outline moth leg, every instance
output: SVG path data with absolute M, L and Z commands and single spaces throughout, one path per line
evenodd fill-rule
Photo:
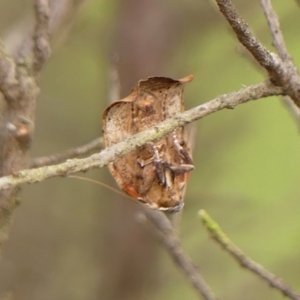
M 145 161 L 139 158 L 137 158 L 137 161 L 141 168 L 143 168 L 148 165 L 152 163 L 153 163 L 155 167 L 155 171 L 160 185 L 165 185 L 166 182 L 165 173 L 164 163 L 160 157 L 158 147 L 151 142 L 147 143 L 147 144 L 151 146 L 153 151 L 153 156 Z
M 188 165 L 192 165 L 193 167 L 193 162 L 191 157 L 187 151 L 181 146 L 179 142 L 175 131 L 173 131 L 173 138 L 174 144 L 176 148 L 182 156 L 187 164 Z
M 193 170 L 194 169 L 194 165 L 190 164 L 167 164 L 166 166 L 175 174 L 181 174 L 189 172 Z
M 141 168 L 143 168 L 148 165 L 154 162 L 155 156 L 154 158 L 154 154 L 153 156 L 145 160 L 140 158 L 139 156 L 137 159 L 137 161 Z M 149 142 L 144 145 L 147 145 L 153 148 L 153 143 L 151 142 Z
M 172 170 L 168 169 L 165 169 L 165 186 L 168 188 L 172 188 L 174 181 L 174 175 L 171 173 L 173 173 Z
M 166 181 L 164 164 L 159 154 L 158 147 L 156 146 L 152 143 L 152 147 L 154 154 L 153 159 L 154 157 L 153 162 L 155 166 L 156 174 L 158 178 L 159 184 L 161 185 L 165 185 Z

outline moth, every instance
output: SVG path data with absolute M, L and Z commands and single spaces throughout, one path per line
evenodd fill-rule
M 170 212 L 177 212 L 181 210 L 184 204 L 183 199 L 189 174 L 193 168 L 191 142 L 189 138 L 189 132 L 186 126 L 175 130 L 157 142 L 150 142 L 111 162 L 107 167 L 121 189 L 129 195 L 152 208 Z M 114 102 L 106 108 L 103 114 L 103 134 L 105 146 L 109 147 L 139 132 L 154 126 L 166 119 L 184 111 L 183 91 L 185 84 L 193 79 L 193 75 L 177 80 L 165 77 L 152 77 L 139 81 L 126 98 Z

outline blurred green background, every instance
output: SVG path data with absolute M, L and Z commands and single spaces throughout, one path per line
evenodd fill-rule
M 159 75 L 181 78 L 189 74 L 195 74 L 195 80 L 187 86 L 185 91 L 186 107 L 190 108 L 217 96 L 263 80 L 265 75 L 239 54 L 237 41 L 222 17 L 207 0 L 193 0 L 183 1 L 135 0 L 119 1 L 89 0 L 81 7 L 69 32 L 60 32 L 53 41 L 53 56 L 45 68 L 41 80 L 41 94 L 38 101 L 36 132 L 31 155 L 35 157 L 59 152 L 88 142 L 101 135 L 101 114 L 107 104 L 109 87 L 109 58 L 111 53 L 118 53 L 122 96 L 126 96 L 139 79 Z M 300 144 L 298 124 L 279 98 L 267 98 L 241 105 L 233 110 L 224 110 L 209 116 L 196 123 L 197 129 L 194 156 L 195 167 L 188 186 L 181 226 L 181 235 L 184 248 L 199 268 L 219 299 L 282 299 L 283 296 L 240 267 L 209 238 L 197 215 L 198 209 L 205 209 L 246 253 L 300 291 L 300 202 L 299 172 L 300 168 Z M 97 185 L 68 178 L 56 178 L 23 188 L 10 240 L 6 245 L 0 267 L 0 295 L 13 291 L 16 299 L 28 300 L 137 299 L 198 299 L 197 294 L 154 237 L 135 219 L 137 205 Z M 32 0 L 1 0 L 0 5 L 0 33 L 5 42 L 12 33 L 32 15 Z M 298 28 L 300 11 L 294 1 L 272 1 L 279 15 L 287 45 L 298 64 L 300 59 Z M 273 50 L 267 25 L 258 1 L 233 1 L 257 36 L 269 49 Z M 83 175 L 116 186 L 106 168 L 102 170 L 95 170 Z

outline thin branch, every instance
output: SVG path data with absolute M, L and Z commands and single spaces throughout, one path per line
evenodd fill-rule
M 222 246 L 223 249 L 227 252 L 243 267 L 251 271 L 266 281 L 269 285 L 283 293 L 287 297 L 294 300 L 300 300 L 300 295 L 297 293 L 290 287 L 281 279 L 269 271 L 265 269 L 260 265 L 247 256 L 239 247 L 234 244 L 222 230 L 216 222 L 203 210 L 201 210 L 200 213 L 201 220 L 213 239 Z
M 291 97 L 298 107 L 300 107 L 300 92 L 298 87 L 300 86 L 300 77 L 297 69 L 295 65 L 291 63 L 287 65 L 274 53 L 267 50 L 256 38 L 252 33 L 249 26 L 239 15 L 236 9 L 230 0 L 216 0 L 220 10 L 223 14 L 236 34 L 239 41 L 243 44 L 259 63 L 262 66 L 266 69 L 270 77 L 277 85 L 282 86 L 286 90 L 287 94 Z
M 68 159 L 75 158 L 80 156 L 85 155 L 95 150 L 99 150 L 103 148 L 103 138 L 99 137 L 84 145 L 74 148 L 69 149 L 64 152 L 36 158 L 33 158 L 30 162 L 30 168 L 35 168 L 43 166 L 47 166 L 60 163 Z
M 174 230 L 171 223 L 168 219 L 162 212 L 150 210 L 149 208 L 144 207 L 143 212 L 146 216 L 148 220 L 153 226 L 155 229 L 155 234 L 163 244 L 171 257 L 177 266 L 183 271 L 198 293 L 202 297 L 207 300 L 216 300 L 216 297 L 206 282 L 196 266 L 193 263 L 189 256 L 185 252 L 182 247 L 180 239 L 178 235 Z
M 274 47 L 275 47 L 282 61 L 292 61 L 292 58 L 285 44 L 284 38 L 281 31 L 280 26 L 279 19 L 276 13 L 273 8 L 270 0 L 260 0 L 261 5 L 263 9 L 265 16 L 268 22 L 269 28 L 272 35 Z
M 34 71 L 36 72 L 40 70 L 42 66 L 50 56 L 49 33 L 48 27 L 49 21 L 49 11 L 48 0 L 35 0 L 36 26 L 33 41 L 34 39 L 33 55 L 34 53 Z M 5 52 L 4 47 L 2 41 L 0 41 L 0 90 L 4 96 L 7 101 L 16 101 L 20 98 L 21 94 L 21 89 L 19 83 L 19 78 L 18 69 L 15 62 L 13 58 Z
M 67 35 L 67 33 L 71 28 L 78 11 L 83 4 L 87 2 L 87 0 L 48 0 L 50 13 L 49 20 L 49 35 L 51 40 L 55 35 L 55 38 L 64 39 Z M 6 39 L 6 43 L 10 45 L 11 54 L 17 61 L 25 59 L 32 56 L 33 42 L 34 42 L 32 38 L 35 33 L 32 29 L 32 25 L 33 24 L 23 26 L 24 21 L 21 21 L 20 26 L 22 27 L 22 31 L 18 26 L 14 32 L 10 33 Z M 11 39 L 11 36 L 15 37 L 15 39 Z
M 292 59 L 285 46 L 283 37 L 281 32 L 279 23 L 278 18 L 272 7 L 263 10 L 272 11 L 265 16 L 268 20 L 269 25 L 273 38 L 273 42 L 276 49 L 280 56 L 283 61 L 288 61 L 292 63 Z M 289 111 L 299 127 L 300 108 L 294 103 L 290 97 L 286 95 L 282 97 L 283 104 Z M 239 44 L 236 48 L 238 53 L 244 58 L 246 58 L 258 72 L 263 73 L 263 69 L 261 68 L 259 64 L 246 48 Z M 277 21 L 272 22 L 274 17 Z M 287 59 L 284 57 L 290 57 Z M 260 1 L 266 2 L 263 0 Z M 271 1 L 266 0 L 269 2 Z M 216 2 L 211 2 L 214 3 Z
M 60 176 L 65 176 L 79 172 L 86 171 L 93 168 L 100 168 L 119 157 L 143 145 L 148 142 L 158 140 L 175 129 L 202 118 L 220 110 L 227 108 L 231 109 L 240 104 L 253 100 L 274 95 L 279 95 L 284 94 L 283 89 L 273 85 L 271 82 L 268 81 L 246 87 L 238 91 L 220 96 L 206 103 L 177 115 L 162 122 L 156 126 L 134 135 L 117 144 L 103 150 L 99 154 L 95 154 L 87 158 L 69 160 L 59 165 L 42 167 L 37 169 L 25 170 L 17 172 L 13 175 L 0 178 L 0 190 L 9 189 L 27 183 L 35 183 L 51 177 Z
M 119 57 L 117 53 L 112 53 L 110 57 L 109 79 L 109 94 L 108 99 L 110 104 L 111 103 L 115 101 L 120 99 L 120 91 L 121 87 L 120 82 L 118 68 L 119 61 Z
M 280 61 L 260 43 L 252 33 L 249 26 L 246 21 L 241 18 L 238 12 L 235 7 L 230 0 L 216 0 L 220 10 L 225 17 L 232 28 L 236 34 L 238 39 L 248 50 L 263 67 L 267 70 L 271 77 L 275 76 L 276 80 L 278 76 L 278 70 L 280 63 Z M 281 69 L 280 72 L 284 72 Z
M 300 113 L 300 108 L 293 102 L 289 96 L 282 96 L 282 102 L 285 107 L 289 112 L 295 121 L 299 129 L 300 129 L 299 125 Z
M 49 23 L 50 13 L 48 0 L 34 0 L 35 15 L 36 23 L 34 32 L 33 41 L 34 42 L 33 47 L 33 70 L 35 74 L 39 72 L 42 68 L 45 63 L 51 55 L 50 43 L 49 38 L 50 37 L 49 32 Z
M 264 69 L 262 69 L 260 64 L 259 63 L 252 54 L 248 50 L 243 44 L 239 43 L 235 46 L 235 48 L 236 52 L 242 57 L 247 59 L 260 73 L 264 73 Z M 218 13 L 218 16 L 221 17 L 219 10 L 220 10 L 215 0 L 207 0 L 207 1 L 210 5 L 212 8 L 214 12 Z M 226 27 L 226 29 L 228 29 L 229 34 L 233 36 L 233 38 L 235 33 L 236 32 L 232 31 L 231 25 L 228 23 Z
M 3 94 L 7 102 L 6 108 L 3 114 L 3 128 L 0 140 L 0 174 L 5 175 L 21 170 L 27 166 L 27 152 L 31 144 L 34 127 L 34 117 L 37 97 L 39 90 L 36 80 L 32 75 L 32 54 L 34 42 L 32 36 L 32 31 L 17 35 L 20 43 L 13 45 L 10 50 L 10 56 L 6 54 L 4 47 L 0 43 L 0 90 Z M 0 253 L 3 244 L 8 240 L 10 225 L 13 219 L 13 213 L 19 202 L 17 197 L 18 189 L 7 189 L 0 192 Z M 84 0 L 49 0 L 51 5 L 50 34 L 57 32 L 57 27 L 67 20 L 74 19 L 74 13 L 75 9 Z M 45 47 L 45 30 L 43 28 L 41 34 L 36 40 L 41 50 Z M 40 22 L 44 24 L 42 20 L 48 12 L 43 11 L 36 17 L 41 18 Z M 44 1 L 35 2 L 46 5 Z M 45 60 L 45 56 L 41 61 Z

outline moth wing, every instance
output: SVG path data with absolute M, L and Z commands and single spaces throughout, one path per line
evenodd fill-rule
M 104 111 L 102 119 L 103 127 L 103 133 L 105 146 L 108 147 L 117 143 L 132 135 L 132 129 L 131 131 L 132 123 L 132 104 L 136 97 L 136 91 L 137 90 L 133 89 L 129 96 L 123 99 L 114 102 L 107 107 Z

